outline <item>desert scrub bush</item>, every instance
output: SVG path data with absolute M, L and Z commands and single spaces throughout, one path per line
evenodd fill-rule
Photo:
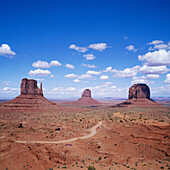
M 88 170 L 95 170 L 97 169 L 93 166 L 89 165 L 88 168 Z

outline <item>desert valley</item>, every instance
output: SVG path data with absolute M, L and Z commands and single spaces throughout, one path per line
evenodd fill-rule
M 48 0 L 0 0 L 0 7 L 0 137 L 0 170 L 56 170 L 60 169 L 79 170 L 170 170 L 170 30 L 170 0 Z
M 170 106 L 161 105 L 150 99 L 150 90 L 148 86 L 144 84 L 135 84 L 129 90 L 129 99 L 118 104 L 109 103 L 93 100 L 90 89 L 86 89 L 82 94 L 82 97 L 76 101 L 70 102 L 52 102 L 43 97 L 42 83 L 40 88 L 37 87 L 37 81 L 32 79 L 23 79 L 21 83 L 21 95 L 10 101 L 3 102 L 0 106 L 0 169 L 36 169 L 70 169 L 74 170 L 79 169 L 85 169 L 96 168 L 97 170 L 126 169 L 170 169 L 169 163 L 170 129 Z

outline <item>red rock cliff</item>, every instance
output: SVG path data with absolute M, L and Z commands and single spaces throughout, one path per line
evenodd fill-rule
M 42 82 L 39 89 L 37 85 L 37 81 L 33 79 L 29 79 L 23 78 L 25 79 L 22 79 L 20 88 L 21 90 L 21 95 L 39 95 L 43 96 L 42 86 Z
M 141 98 L 145 98 L 150 99 L 150 91 L 149 87 L 145 84 L 134 84 L 133 86 L 129 88 L 129 94 L 128 98 L 130 99 L 137 98 L 135 99 Z

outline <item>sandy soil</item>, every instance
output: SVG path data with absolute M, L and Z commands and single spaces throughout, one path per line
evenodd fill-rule
M 31 169 L 35 170 L 58 169 L 70 169 L 75 170 L 82 169 L 87 170 L 89 165 L 93 165 L 97 170 L 132 169 L 170 169 L 169 160 L 170 162 L 170 120 L 170 107 L 148 108 L 117 108 L 111 107 L 73 106 L 62 106 L 61 108 L 55 111 L 48 112 L 24 113 L 0 113 L 0 169 L 6 169 L 6 168 L 14 170 Z M 14 141 L 28 141 L 30 142 L 22 143 L 18 143 Z M 58 141 L 65 141 L 65 143 L 55 143 Z M 44 141 L 48 143 L 39 143 L 39 141 Z M 33 144 L 29 141 L 35 141 Z

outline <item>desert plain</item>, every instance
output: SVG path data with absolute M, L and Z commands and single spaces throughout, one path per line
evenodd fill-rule
M 57 106 L 59 109 L 55 111 L 41 111 L 32 112 L 26 111 L 23 113 L 12 112 L 6 113 L 0 112 L 0 169 L 64 169 L 88 169 L 89 164 L 93 166 L 98 170 L 125 169 L 170 169 L 169 163 L 170 159 L 169 154 L 170 153 L 169 146 L 170 142 L 169 138 L 170 128 L 169 122 L 170 110 L 170 106 L 159 105 L 161 106 L 153 108 L 147 107 L 115 107 L 115 101 L 103 102 L 104 104 L 99 106 L 61 105 L 63 103 L 56 100 Z M 88 138 L 82 139 L 78 137 L 86 136 L 91 133 L 89 129 L 98 124 L 100 122 L 102 123 L 96 129 L 96 133 Z M 68 139 L 72 139 L 75 138 L 79 138 L 69 142 Z M 30 141 L 32 141 L 39 141 L 36 143 Z M 57 141 L 61 141 L 61 143 L 57 143 Z

